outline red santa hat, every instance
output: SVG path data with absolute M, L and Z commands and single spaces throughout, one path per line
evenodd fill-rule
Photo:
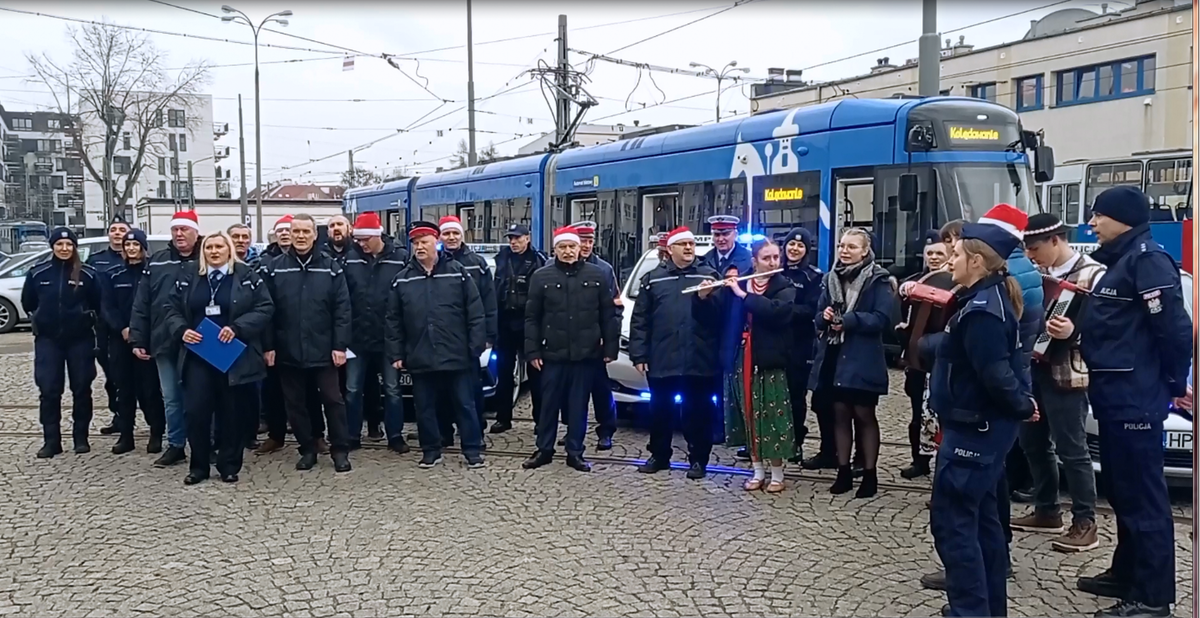
M 353 236 L 357 238 L 377 237 L 382 235 L 382 224 L 380 218 L 376 212 L 363 212 L 357 216 L 353 228 Z
M 281 229 L 286 229 L 290 230 L 293 217 L 294 216 L 290 214 L 286 214 L 277 220 L 273 228 L 273 230 L 277 231 Z
M 668 233 L 664 232 L 657 235 L 657 246 L 662 249 L 668 248 Z
M 1004 202 L 995 206 L 988 211 L 978 220 L 978 224 L 988 224 L 996 226 L 1013 235 L 1019 240 L 1023 238 L 1023 234 L 1028 224 L 1028 214 L 1015 207 Z
M 448 230 L 456 230 L 461 233 L 465 231 L 458 216 L 449 215 L 442 217 L 439 221 L 439 230 L 444 233 Z
M 565 226 L 555 230 L 553 238 L 553 245 L 556 246 L 562 242 L 573 242 L 578 244 L 580 241 L 580 235 L 575 227 L 569 226 Z
M 195 212 L 190 210 L 184 210 L 175 213 L 170 222 L 170 227 L 186 227 L 194 230 L 199 231 L 198 218 Z
M 685 226 L 680 226 L 671 231 L 666 234 L 668 246 L 681 242 L 695 240 L 694 234 Z

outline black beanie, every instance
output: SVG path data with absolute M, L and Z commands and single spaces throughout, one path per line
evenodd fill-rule
M 1118 186 L 1107 189 L 1097 196 L 1091 209 L 1094 213 L 1106 216 L 1131 227 L 1136 227 L 1148 223 L 1150 219 L 1150 205 L 1148 197 L 1138 188 L 1130 186 Z
M 50 238 L 50 242 L 51 246 L 58 241 L 65 239 L 70 241 L 74 245 L 78 246 L 78 240 L 76 234 L 66 227 L 57 227 L 52 230 Z

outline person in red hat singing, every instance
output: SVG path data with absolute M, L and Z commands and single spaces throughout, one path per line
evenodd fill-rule
M 148 261 L 146 278 L 137 288 L 130 320 L 130 343 L 136 357 L 143 360 L 154 359 L 157 366 L 165 407 L 168 447 L 154 465 L 161 467 L 179 464 L 186 460 L 187 424 L 183 403 L 178 353 L 181 342 L 167 327 L 165 309 L 176 281 L 183 278 L 183 270 L 197 268 L 199 233 L 199 222 L 195 211 L 186 210 L 175 213 L 170 223 L 172 246 L 155 253 Z
M 462 264 L 439 255 L 437 248 L 439 228 L 432 223 L 417 221 L 410 225 L 408 233 L 413 254 L 409 263 L 393 280 L 385 321 L 385 354 L 395 369 L 409 372 L 412 378 L 414 407 L 417 413 L 418 435 L 423 454 L 418 467 L 431 468 L 441 463 L 445 441 L 440 429 L 439 408 L 451 412 L 458 426 L 462 452 L 470 469 L 483 467 L 483 435 L 474 395 L 478 387 L 479 359 L 487 342 L 484 314 L 477 287 Z
M 383 380 L 383 420 L 389 449 L 400 454 L 410 452 L 403 433 L 404 413 L 398 370 L 385 358 L 384 347 L 385 315 L 393 278 L 408 265 L 408 251 L 384 235 L 382 223 L 376 212 L 364 212 L 357 216 L 353 229 L 353 235 L 358 247 L 345 261 L 344 265 L 349 283 L 354 324 L 351 347 L 355 356 L 346 362 L 346 396 L 348 426 L 352 448 L 357 448 L 361 440 L 364 417 L 364 392 L 367 387 Z M 367 418 L 369 440 L 377 430 L 375 419 Z
M 684 433 L 688 443 L 689 479 L 700 479 L 706 476 L 712 446 L 713 423 L 720 411 L 717 394 L 721 386 L 719 361 L 719 333 L 722 319 L 720 302 L 713 292 L 720 288 L 717 271 L 698 263 L 695 254 L 695 237 L 687 227 L 679 227 L 668 233 L 671 259 L 646 275 L 631 317 L 629 355 L 636 368 L 646 376 L 651 392 L 652 423 L 649 448 L 651 456 L 638 470 L 644 473 L 653 473 L 670 468 L 675 415 L 682 411 Z M 693 294 L 683 291 L 703 283 L 714 284 Z
M 264 252 L 265 256 L 276 257 L 287 251 L 291 245 L 291 239 L 290 232 L 293 215 L 288 214 L 279 218 L 275 223 L 272 229 L 272 233 L 276 240 L 269 245 Z

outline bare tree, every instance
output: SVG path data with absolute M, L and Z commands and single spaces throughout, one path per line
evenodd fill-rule
M 450 162 L 453 169 L 464 168 L 468 166 L 469 156 L 469 147 L 466 139 L 460 139 L 455 153 L 451 158 Z M 477 161 L 480 165 L 492 162 L 499 158 L 499 154 L 497 149 L 494 144 L 490 143 L 477 153 Z
M 349 169 L 341 173 L 342 185 L 348 188 L 353 188 L 373 185 L 384 182 L 383 176 L 371 170 L 356 165 L 352 173 Z
M 89 176 L 100 185 L 105 196 L 105 221 L 127 208 L 143 169 L 156 163 L 156 157 L 166 157 L 178 172 L 178 155 L 167 147 L 167 136 L 171 129 L 184 128 L 194 139 L 203 137 L 200 115 L 185 112 L 195 108 L 201 87 L 208 83 L 209 71 L 207 61 L 193 61 L 170 76 L 164 67 L 167 56 L 145 34 L 104 23 L 67 27 L 67 36 L 73 48 L 71 59 L 64 63 L 57 62 L 48 55 L 26 55 L 37 77 L 31 80 L 49 87 L 59 112 L 77 117 L 75 137 L 83 152 L 82 163 Z M 127 169 L 115 170 L 116 152 L 125 132 L 130 133 L 130 155 Z

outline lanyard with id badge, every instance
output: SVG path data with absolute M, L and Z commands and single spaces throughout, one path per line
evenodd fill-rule
M 215 271 L 214 276 L 210 275 L 209 279 L 210 295 L 210 302 L 205 309 L 205 315 L 209 317 L 221 316 L 221 307 L 215 303 L 216 296 L 225 278 L 220 271 Z

